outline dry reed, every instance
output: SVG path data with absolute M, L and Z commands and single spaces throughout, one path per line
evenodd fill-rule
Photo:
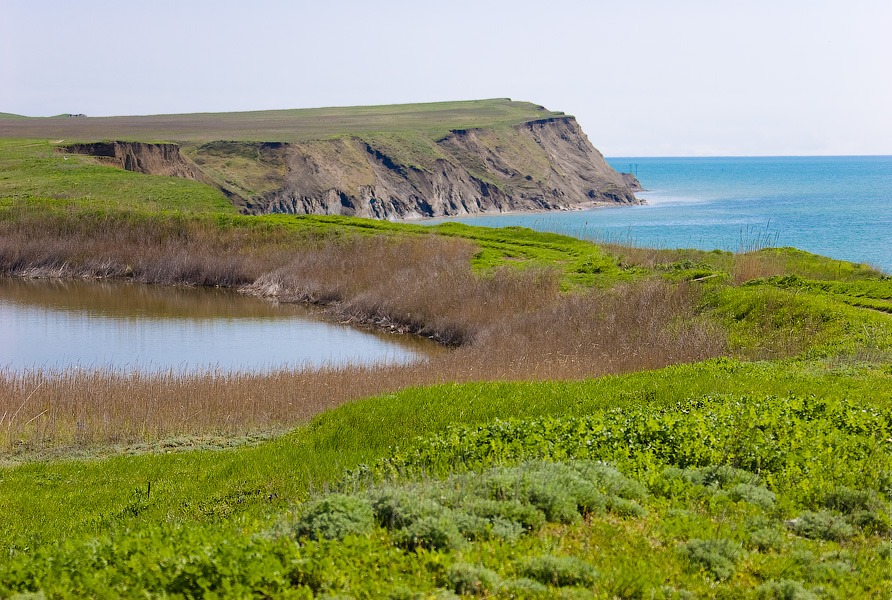
M 304 422 L 315 414 L 354 399 L 392 392 L 406 387 L 455 381 L 574 379 L 653 368 L 720 355 L 726 350 L 722 330 L 696 314 L 697 290 L 653 281 L 605 292 L 595 291 L 559 299 L 523 317 L 508 313 L 479 332 L 474 342 L 424 361 L 402 365 L 346 366 L 264 373 L 206 373 L 126 374 L 107 371 L 69 370 L 59 373 L 38 371 L 0 373 L 0 442 L 8 450 L 33 450 L 48 446 L 129 443 L 193 434 L 237 435 Z
M 503 269 L 482 278 L 471 273 L 469 259 L 475 248 L 465 241 L 434 236 L 400 237 L 360 237 L 302 236 L 297 240 L 274 233 L 248 233 L 174 220 L 162 226 L 112 220 L 100 226 L 62 219 L 38 236 L 34 229 L 0 222 L 0 272 L 12 275 L 49 274 L 72 277 L 126 277 L 145 282 L 238 286 L 245 292 L 281 300 L 318 303 L 342 320 L 424 334 L 456 349 L 414 364 L 334 367 L 263 373 L 169 373 L 161 375 L 81 370 L 0 373 L 0 447 L 8 451 L 35 451 L 43 448 L 151 441 L 182 435 L 240 435 L 304 422 L 315 414 L 348 401 L 418 385 L 457 381 L 524 379 L 578 379 L 697 360 L 725 353 L 725 332 L 698 314 L 698 289 L 654 280 L 604 291 L 561 295 L 555 271 Z

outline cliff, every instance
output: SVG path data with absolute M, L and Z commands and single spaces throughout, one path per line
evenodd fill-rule
M 247 200 L 244 208 L 251 213 L 343 214 L 375 218 L 397 218 L 479 214 L 509 211 L 569 209 L 600 203 L 638 203 L 626 181 L 605 162 L 602 155 L 593 147 L 572 116 L 528 122 L 505 130 L 475 129 L 453 131 L 416 155 L 414 164 L 374 139 L 349 138 L 289 145 L 284 154 L 287 169 L 279 187 Z
M 204 180 L 201 171 L 182 158 L 178 145 L 166 143 L 155 144 L 136 142 L 96 142 L 70 144 L 61 148 L 66 152 L 90 155 L 106 163 L 139 173 L 180 177 L 197 180 Z
M 383 219 L 428 217 L 537 210 L 567 210 L 601 204 L 635 204 L 636 179 L 615 172 L 590 142 L 573 117 L 548 112 L 544 117 L 516 123 L 432 132 L 409 129 L 280 142 L 228 141 L 152 144 L 125 141 L 71 144 L 64 150 L 92 155 L 128 170 L 200 180 L 220 188 L 244 213 L 337 214 Z

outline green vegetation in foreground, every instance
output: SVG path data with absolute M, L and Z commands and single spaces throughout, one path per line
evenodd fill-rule
M 747 363 L 723 360 L 582 382 L 449 385 L 411 390 L 342 407 L 275 441 L 231 451 L 197 452 L 25 465 L 2 471 L 4 543 L 14 548 L 0 580 L 75 596 L 108 589 L 123 597 L 144 587 L 154 593 L 200 595 L 207 589 L 305 597 L 312 591 L 380 598 L 400 590 L 433 594 L 436 588 L 472 591 L 481 577 L 502 598 L 517 586 L 551 585 L 549 593 L 576 594 L 580 586 L 602 597 L 684 597 L 683 590 L 699 595 L 762 593 L 774 586 L 792 586 L 819 597 L 870 597 L 889 586 L 888 509 L 892 467 L 892 371 L 889 367 L 821 362 Z M 316 495 L 313 503 L 293 508 L 292 501 L 340 482 L 341 495 Z M 580 469 L 600 472 L 590 488 L 572 472 Z M 576 460 L 606 460 L 615 467 L 578 467 Z M 62 530 L 72 533 L 62 545 L 50 543 Z M 521 494 L 487 498 L 494 488 Z M 163 570 L 145 570 L 147 564 L 167 565 Z M 502 484 L 479 487 L 494 477 Z M 463 480 L 464 471 L 484 474 Z

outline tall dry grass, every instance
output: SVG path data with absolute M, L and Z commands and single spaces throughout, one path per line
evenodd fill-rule
M 135 222 L 81 223 L 62 219 L 46 230 L 0 224 L 0 272 L 10 275 L 49 274 L 71 277 L 127 277 L 146 282 L 228 286 L 281 301 L 317 303 L 342 320 L 427 335 L 455 349 L 414 364 L 334 367 L 266 373 L 126 374 L 104 371 L 0 373 L 0 447 L 8 451 L 36 451 L 49 447 L 141 442 L 185 435 L 208 434 L 237 435 L 306 422 L 312 415 L 354 399 L 390 392 L 410 386 L 456 381 L 527 379 L 574 379 L 657 367 L 719 355 L 725 351 L 725 332 L 700 314 L 698 288 L 653 280 L 603 291 L 561 295 L 558 274 L 552 271 L 503 269 L 481 278 L 472 272 L 469 260 L 475 248 L 466 241 L 429 235 L 413 237 L 338 237 L 221 230 L 215 226 L 173 221 L 163 225 Z
M 720 355 L 726 350 L 724 333 L 713 323 L 697 314 L 698 294 L 695 288 L 654 281 L 560 298 L 525 314 L 504 313 L 480 329 L 472 342 L 417 363 L 400 365 L 346 366 L 265 373 L 125 374 L 103 371 L 0 373 L 0 443 L 6 450 L 31 451 L 58 445 L 80 446 L 131 443 L 194 434 L 237 435 L 301 423 L 320 412 L 354 399 L 396 391 L 405 387 L 456 381 L 575 379 L 654 368 Z
M 339 319 L 424 335 L 447 345 L 456 346 L 470 343 L 477 333 L 505 314 L 527 314 L 553 302 L 559 297 L 559 276 L 557 272 L 544 270 L 511 271 L 504 269 L 482 278 L 474 275 L 469 266 L 475 248 L 463 240 L 433 237 L 402 239 L 375 237 L 324 245 L 312 252 L 298 252 L 289 263 L 242 288 L 245 292 L 286 302 L 307 302 L 326 305 Z
M 87 218 L 76 214 L 55 214 L 45 218 L 27 213 L 19 217 L 0 220 L 0 274 L 10 276 L 37 277 L 102 278 L 106 277 L 129 278 L 139 282 L 174 285 L 235 286 L 251 282 L 262 273 L 278 266 L 284 259 L 274 250 L 289 242 L 281 233 L 221 228 L 212 222 L 174 218 L 151 219 L 113 215 Z

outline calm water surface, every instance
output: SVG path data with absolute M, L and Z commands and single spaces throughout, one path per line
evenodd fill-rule
M 119 370 L 164 371 L 228 370 L 253 371 L 308 365 L 412 361 L 435 350 L 433 343 L 401 336 L 377 335 L 322 320 L 318 312 L 296 305 L 277 305 L 224 290 L 174 288 L 121 283 L 69 281 L 35 281 L 0 278 L 0 369 L 24 370 L 29 368 L 106 367 Z
M 609 158 L 608 162 L 619 171 L 634 171 L 647 191 L 638 194 L 648 205 L 569 212 L 487 216 L 449 220 L 494 227 L 517 225 L 590 239 L 629 243 L 647 247 L 718 249 L 736 251 L 765 246 L 792 246 L 835 258 L 874 265 L 892 274 L 892 156 L 860 157 Z

